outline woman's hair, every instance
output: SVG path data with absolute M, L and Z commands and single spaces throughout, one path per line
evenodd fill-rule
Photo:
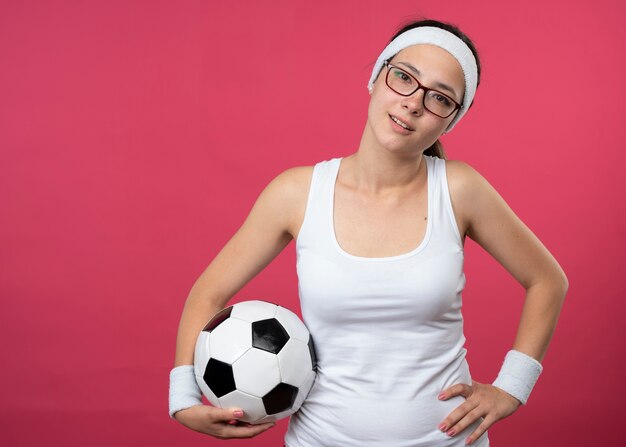
M 478 53 L 472 41 L 459 28 L 452 24 L 430 19 L 425 19 L 408 23 L 398 30 L 390 40 L 390 42 L 403 33 L 414 28 L 428 26 L 437 27 L 445 30 L 459 37 L 471 50 L 476 60 L 477 68 L 477 88 L 480 82 L 480 78 L 481 68 Z M 425 153 L 423 154 L 445 159 L 447 158 L 442 144 L 439 139 L 423 152 Z M 468 109 L 472 107 L 473 102 L 469 105 Z

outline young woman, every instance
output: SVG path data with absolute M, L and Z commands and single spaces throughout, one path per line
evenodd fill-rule
M 446 160 L 438 138 L 452 129 L 470 107 L 479 82 L 480 66 L 476 50 L 470 40 L 454 26 L 426 19 L 409 25 L 398 32 L 377 59 L 368 88 L 371 96 L 367 119 L 358 150 L 349 156 L 323 161 L 313 166 L 292 168 L 278 175 L 261 194 L 244 223 L 195 283 L 185 305 L 178 333 L 176 357 L 170 385 L 170 415 L 187 427 L 220 438 L 253 437 L 273 424 L 251 426 L 234 421 L 242 415 L 238 409 L 221 409 L 202 405 L 192 371 L 194 344 L 198 333 L 211 316 L 227 305 L 228 300 L 285 248 L 292 239 L 296 241 L 298 280 L 303 317 L 315 341 L 318 358 L 317 380 L 301 409 L 291 418 L 285 440 L 288 447 L 355 445 L 368 446 L 434 446 L 489 445 L 486 429 L 524 404 L 536 381 L 568 287 L 566 276 L 555 259 L 479 173 L 462 161 Z M 463 248 L 467 235 L 483 247 L 526 289 L 526 298 L 516 339 L 493 385 L 472 381 L 465 355 L 460 296 L 464 287 Z

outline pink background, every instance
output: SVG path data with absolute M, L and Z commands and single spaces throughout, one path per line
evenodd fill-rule
M 0 444 L 13 446 L 54 445 L 128 446 L 143 445 L 281 446 L 286 420 L 253 441 L 221 442 L 186 429 L 167 417 L 168 374 L 173 364 L 176 332 L 182 306 L 192 283 L 243 221 L 262 188 L 281 170 L 355 152 L 365 122 L 368 97 L 366 86 L 373 62 L 397 27 L 407 19 L 426 16 L 459 24 L 480 49 L 484 71 L 474 108 L 444 141 L 450 158 L 464 160 L 481 172 L 558 259 L 570 279 L 570 290 L 539 381 L 527 406 L 489 430 L 493 446 L 622 445 L 618 415 L 623 414 L 625 221 L 623 172 L 626 105 L 626 9 L 620 0 L 528 1 L 315 1 L 234 2 L 123 0 L 115 1 L 7 1 L 0 3 L 0 238 L 1 348 Z M 474 242 L 467 240 L 467 286 L 464 296 L 468 356 L 474 380 L 491 383 L 514 339 L 524 290 Z M 269 299 L 298 311 L 294 242 L 234 299 Z

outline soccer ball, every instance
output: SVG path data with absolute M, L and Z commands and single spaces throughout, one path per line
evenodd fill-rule
M 241 421 L 255 424 L 278 420 L 296 412 L 308 394 L 315 380 L 316 361 L 312 339 L 309 332 L 298 316 L 286 308 L 263 301 L 256 300 L 237 303 L 218 312 L 207 324 L 199 335 L 195 346 L 194 369 L 196 380 L 203 393 L 212 404 L 219 407 L 237 407 L 245 411 Z

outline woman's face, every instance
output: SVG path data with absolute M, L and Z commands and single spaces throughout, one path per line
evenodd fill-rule
M 389 67 L 383 67 L 373 86 L 368 111 L 368 123 L 371 133 L 378 143 L 389 150 L 406 150 L 422 152 L 429 147 L 439 138 L 456 115 L 457 111 L 447 118 L 441 118 L 428 111 L 423 105 L 424 91 L 420 89 L 408 97 L 397 94 L 386 85 L 385 80 Z M 436 89 L 450 97 L 458 103 L 462 103 L 465 85 L 463 72 L 459 63 L 452 55 L 443 49 L 434 45 L 418 44 L 404 49 L 395 55 L 390 62 L 411 74 L 425 87 Z M 408 130 L 395 123 L 392 116 L 408 125 Z

